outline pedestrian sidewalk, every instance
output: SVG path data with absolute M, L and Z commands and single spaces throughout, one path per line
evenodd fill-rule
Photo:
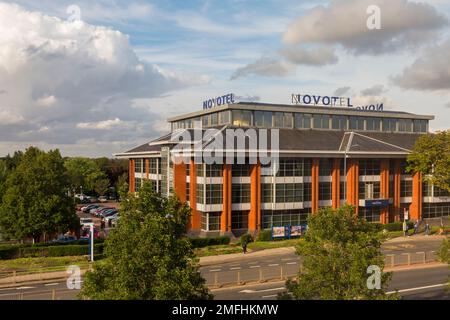
M 255 251 L 247 251 L 247 254 L 242 253 L 238 253 L 218 255 L 212 256 L 200 257 L 200 265 L 203 266 L 213 265 L 217 264 L 237 261 L 254 260 L 255 258 L 271 256 L 272 257 L 274 256 L 295 253 L 295 247 L 283 247 L 281 248 L 267 249 Z
M 444 240 L 447 236 L 443 235 L 433 235 L 425 236 L 427 235 L 420 233 L 422 234 L 413 235 L 406 237 L 402 236 L 390 239 L 385 242 L 385 243 L 389 244 L 401 242 L 419 242 L 436 241 L 440 241 Z

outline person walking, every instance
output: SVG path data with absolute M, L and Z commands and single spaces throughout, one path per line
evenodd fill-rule
M 419 220 L 416 220 L 415 225 L 414 223 L 414 228 L 413 235 L 418 234 L 419 224 Z
M 408 230 L 408 226 L 406 220 L 404 220 L 403 223 L 402 229 L 404 233 L 404 237 L 406 237 L 408 235 L 409 237 Z
M 246 254 L 247 250 L 247 242 L 245 239 L 242 243 L 243 253 Z

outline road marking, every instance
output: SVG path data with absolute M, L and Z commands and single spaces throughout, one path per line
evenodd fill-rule
M 414 291 L 422 290 L 431 288 L 442 287 L 447 285 L 447 283 L 442 283 L 444 284 L 439 284 L 426 286 L 413 288 L 403 289 L 396 291 L 390 291 L 386 293 L 388 294 L 392 294 L 398 292 L 398 293 Z
M 256 266 L 250 266 L 250 268 L 260 268 L 260 266 L 258 265 Z
M 262 296 L 262 298 L 270 298 L 277 297 L 277 295 L 269 295 L 265 296 Z
M 58 283 L 47 283 L 49 284 L 45 284 L 45 286 L 54 286 L 60 284 Z
M 274 266 L 278 266 L 280 264 L 270 264 L 267 266 L 271 267 Z
M 16 290 L 21 290 L 32 289 L 36 287 L 27 287 L 23 286 L 25 287 L 17 287 Z
M 283 258 L 280 260 L 285 261 L 287 261 L 297 259 L 295 258 Z
M 240 267 L 233 267 L 235 268 L 230 268 L 230 270 L 238 270 L 242 268 Z
M 247 289 L 245 290 L 239 291 L 239 293 L 251 293 L 266 292 L 275 291 L 284 290 L 287 288 L 283 287 L 278 287 L 280 288 L 273 288 L 258 290 Z
M 255 262 L 248 262 L 249 266 L 251 264 L 255 264 L 259 262 L 257 261 L 253 261 Z
M 212 269 L 208 271 L 212 272 L 217 272 L 222 270 L 220 269 Z
M 288 265 L 297 264 L 297 262 L 287 262 L 289 263 L 285 263 Z

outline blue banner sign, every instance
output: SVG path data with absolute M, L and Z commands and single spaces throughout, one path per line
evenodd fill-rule
M 389 199 L 371 199 L 369 200 L 365 200 L 365 207 L 384 207 L 389 206 Z
M 352 103 L 350 98 L 346 97 L 329 96 L 325 96 L 305 94 L 292 94 L 292 103 L 302 105 L 324 106 L 337 107 L 353 107 Z M 358 110 L 365 111 L 383 111 L 383 103 L 379 104 L 373 104 L 365 106 L 360 106 L 354 107 Z
M 203 109 L 210 109 L 214 107 L 220 106 L 226 104 L 230 104 L 235 102 L 235 99 L 234 94 L 230 93 L 225 95 L 210 99 L 203 102 Z

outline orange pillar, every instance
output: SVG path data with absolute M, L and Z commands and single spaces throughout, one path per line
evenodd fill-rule
M 221 217 L 220 229 L 222 233 L 231 232 L 231 165 L 227 164 L 223 164 L 223 184 L 222 188 L 223 202 L 223 207 Z
M 316 213 L 318 211 L 319 207 L 319 165 L 320 161 L 317 157 L 312 160 L 311 181 L 311 211 L 312 213 Z
M 391 217 L 390 221 L 400 221 L 400 217 L 401 195 L 401 176 L 400 159 L 396 159 L 394 163 L 394 171 L 393 175 L 394 181 L 394 190 L 392 191 L 393 195 L 393 208 Z
M 193 159 L 191 159 L 190 164 L 190 196 L 191 218 L 190 228 L 188 228 L 194 230 L 200 230 L 201 226 L 201 216 L 199 212 L 197 211 L 196 202 L 197 177 L 196 172 L 196 167 Z
M 382 159 L 380 165 L 380 194 L 381 198 L 385 199 L 389 199 L 389 159 Z M 389 222 L 389 205 L 387 206 L 382 208 L 380 218 L 380 222 L 384 224 Z
M 145 167 L 146 179 L 149 179 L 149 159 L 147 159 L 149 158 L 145 159 Z
M 422 204 L 423 200 L 422 191 L 422 175 L 420 172 L 416 172 L 413 176 L 412 202 L 410 208 L 410 219 L 413 220 L 420 220 L 422 217 Z
M 346 195 L 347 203 L 351 205 L 355 206 L 355 213 L 358 214 L 359 200 L 359 163 L 357 159 L 347 159 L 347 165 L 348 169 L 346 181 L 347 186 L 346 187 Z
M 260 215 L 260 205 L 258 202 L 258 195 L 260 192 L 260 179 L 259 172 L 260 163 L 256 164 L 251 166 L 251 187 L 250 191 L 251 197 L 251 206 L 248 219 L 249 219 L 248 224 L 248 231 L 252 234 L 258 231 L 258 218 Z
M 186 166 L 184 163 L 176 164 L 174 162 L 173 167 L 173 176 L 174 190 L 179 199 L 182 203 L 186 202 Z
M 135 167 L 135 160 L 133 159 L 129 159 L 129 191 L 131 192 L 135 192 Z
M 332 208 L 335 209 L 339 207 L 340 205 L 340 159 L 337 158 L 333 160 L 332 179 Z

